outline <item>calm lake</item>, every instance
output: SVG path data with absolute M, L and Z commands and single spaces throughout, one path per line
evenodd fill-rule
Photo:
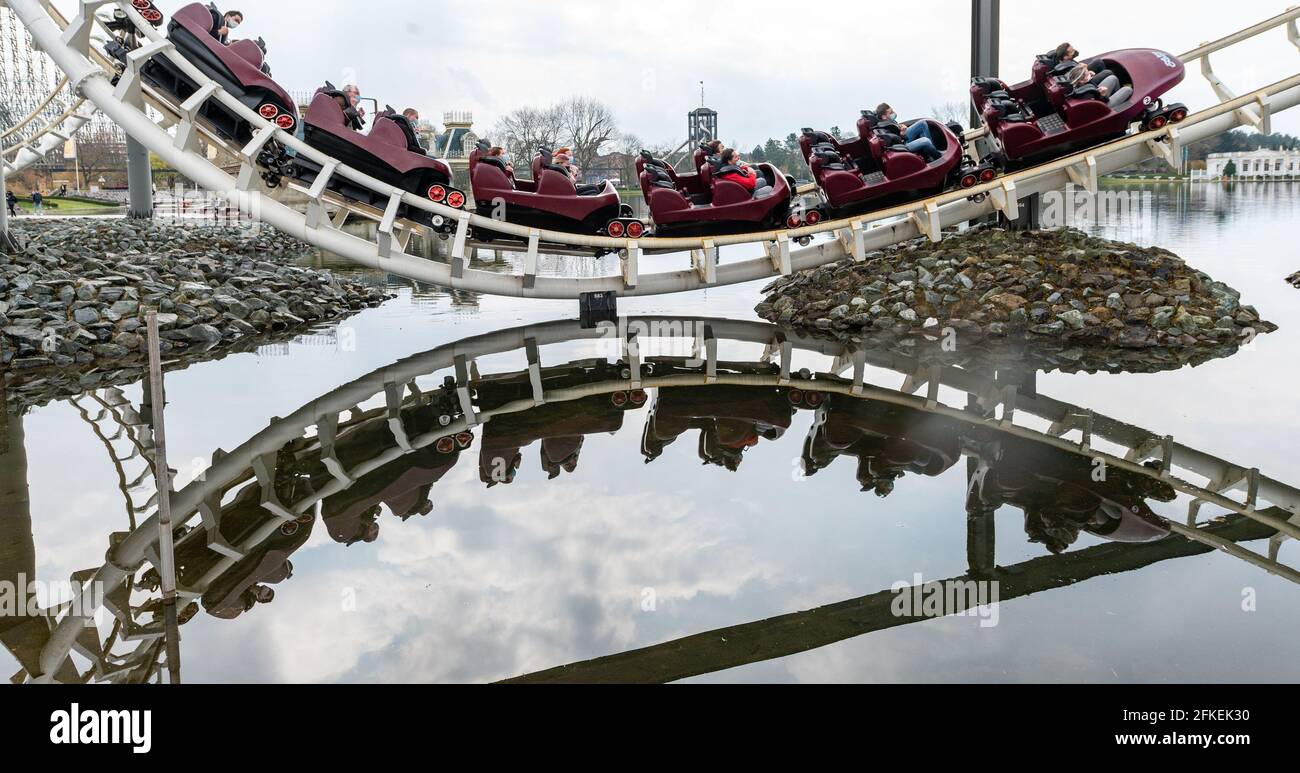
M 274 598 L 228 620 L 201 612 L 182 628 L 183 677 L 190 682 L 481 682 L 505 679 L 739 625 L 736 648 L 780 637 L 785 646 L 752 662 L 712 640 L 682 642 L 684 670 L 662 672 L 698 681 L 1035 682 L 1295 681 L 1300 667 L 1290 655 L 1300 623 L 1300 586 L 1222 552 L 1165 556 L 1157 551 L 1131 567 L 1107 537 L 1084 529 L 1060 557 L 1027 538 L 1025 512 L 1012 494 L 993 504 L 982 548 L 970 545 L 968 475 L 980 461 L 968 449 L 996 438 L 864 401 L 835 398 L 827 412 L 788 408 L 783 393 L 710 391 L 660 389 L 612 413 L 602 398 L 555 409 L 509 436 L 479 428 L 456 464 L 352 508 L 384 503 L 375 540 L 345 545 L 331 525 L 318 523 L 292 551 L 292 577 L 273 584 Z M 1129 423 L 1300 487 L 1300 292 L 1283 279 L 1300 268 L 1300 184 L 1124 187 L 1151 193 L 1134 218 L 1078 224 L 1098 236 L 1167 248 L 1229 286 L 1280 328 L 1231 357 L 1182 370 L 1149 374 L 1038 374 L 1037 393 Z M 217 448 L 229 450 L 332 390 L 402 360 L 470 337 L 574 317 L 573 302 L 531 302 L 442 291 L 371 272 L 368 281 L 391 284 L 397 299 L 297 341 L 168 374 L 168 453 L 183 486 L 201 474 Z M 111 533 L 129 530 L 118 474 L 102 442 L 74 404 L 61 401 L 22 416 L 37 580 L 53 582 L 102 563 Z M 894 584 L 962 577 L 981 551 L 1008 572 L 1001 602 L 984 613 L 907 622 L 858 620 L 838 630 L 819 612 L 778 628 L 749 623 L 887 592 Z M 620 301 L 620 314 L 755 320 L 762 282 L 674 296 Z M 1121 495 L 1089 490 L 1087 467 L 1002 440 L 1022 465 L 1000 470 L 1009 492 L 1013 473 L 1034 477 L 1042 497 L 1068 490 L 1129 506 Z M 829 416 L 821 438 L 839 432 L 866 444 L 829 454 L 815 476 L 803 474 L 805 439 L 816 416 Z M 606 343 L 588 339 L 543 345 L 543 366 L 618 356 Z M 511 349 L 475 362 L 483 377 L 526 370 L 525 350 Z M 614 258 L 547 261 L 545 272 L 615 272 Z M 719 360 L 757 363 L 763 345 L 723 341 Z M 1159 515 L 1183 521 L 1187 498 L 1137 498 Z M 523 459 L 508 485 L 489 485 L 494 459 L 510 462 L 517 444 Z M 898 390 L 903 374 L 869 367 L 867 383 Z M 612 677 L 641 678 L 658 666 L 650 655 L 627 666 Z M 654 407 L 653 438 L 669 438 L 647 464 L 645 428 Z M 826 368 L 830 358 L 797 351 L 795 367 Z M 416 379 L 427 392 L 456 371 L 446 367 Z M 886 498 L 863 490 L 862 476 L 891 481 Z M 1300 544 L 1283 543 L 1279 560 L 1300 567 Z M 15 655 L 0 649 L 0 670 L 18 671 Z M 965 395 L 945 389 L 940 399 L 961 408 Z M 137 384 L 122 391 L 137 406 L 143 393 Z M 702 460 L 744 458 L 734 469 Z M 416 513 L 404 521 L 392 512 L 397 506 Z M 865 474 L 853 454 L 873 459 Z M 1078 562 L 1049 564 L 1085 550 Z M 690 357 L 677 350 L 645 354 Z

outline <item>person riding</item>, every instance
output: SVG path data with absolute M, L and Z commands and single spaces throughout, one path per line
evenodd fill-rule
M 229 34 L 241 25 L 244 19 L 243 13 L 239 11 L 228 11 L 223 16 L 217 27 L 213 32 L 213 36 L 224 45 L 230 45 Z
M 487 155 L 492 158 L 496 158 L 500 160 L 508 176 L 513 180 L 514 176 L 514 168 L 509 156 L 503 147 L 499 146 L 492 146 L 488 151 Z
M 344 86 L 342 90 L 349 102 L 349 106 L 354 112 L 359 123 L 364 124 L 365 114 L 364 108 L 360 106 L 360 88 L 354 84 L 349 84 Z M 345 105 L 345 113 L 349 107 Z
M 935 144 L 929 122 L 924 120 L 918 120 L 910 125 L 898 121 L 896 111 L 887 103 L 880 103 L 875 112 L 880 121 L 884 123 L 892 123 L 896 125 L 908 151 L 921 155 L 928 163 L 941 159 L 942 155 Z
M 756 198 L 762 198 L 772 193 L 771 187 L 764 177 L 742 160 L 736 150 L 731 148 L 724 148 L 719 155 L 718 179 L 736 183 L 752 194 Z
M 357 100 L 359 96 L 359 90 L 354 86 L 345 86 L 342 90 L 330 93 L 343 112 L 347 128 L 360 132 L 364 127 L 362 119 L 362 113 L 357 106 Z
M 1131 86 L 1120 87 L 1120 79 L 1108 70 L 1097 73 L 1093 72 L 1087 64 L 1079 64 L 1069 72 L 1069 79 L 1072 86 L 1077 89 L 1087 85 L 1095 86 L 1102 97 L 1107 98 L 1109 105 L 1114 108 L 1124 104 L 1132 97 L 1133 91 Z

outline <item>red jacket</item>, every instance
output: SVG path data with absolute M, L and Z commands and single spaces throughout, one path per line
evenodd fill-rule
M 748 191 L 753 192 L 756 187 L 756 177 L 750 169 L 744 167 L 743 172 L 748 172 L 748 174 L 734 172 L 723 175 L 720 179 L 734 182 L 742 186 Z

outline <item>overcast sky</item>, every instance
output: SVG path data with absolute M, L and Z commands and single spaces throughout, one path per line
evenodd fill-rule
M 905 117 L 929 113 L 932 106 L 967 99 L 970 1 L 936 0 L 916 6 L 855 2 L 803 6 L 784 0 L 571 0 L 561 3 L 509 0 L 478 4 L 400 0 L 225 0 L 224 9 L 237 7 L 248 15 L 237 36 L 266 37 L 276 78 L 289 90 L 311 90 L 325 81 L 359 81 L 365 94 L 397 107 L 416 106 L 425 118 L 438 118 L 447 110 L 473 110 L 478 132 L 485 133 L 499 115 L 525 104 L 542 105 L 581 93 L 612 106 L 622 127 L 649 144 L 678 143 L 685 137 L 685 113 L 699 104 L 699 80 L 705 80 L 706 102 L 720 113 L 721 138 L 742 148 L 807 127 L 852 129 L 859 110 L 889 100 Z M 1176 54 L 1283 12 L 1291 0 L 1181 0 L 1177 2 L 1106 0 L 1052 6 L 1030 0 L 1002 0 L 1001 76 L 1010 82 L 1026 78 L 1034 56 L 1067 39 L 1088 55 L 1126 47 L 1160 47 Z M 1300 54 L 1278 29 L 1236 52 L 1215 57 L 1216 72 L 1240 94 L 1300 71 Z M 1217 101 L 1196 67 L 1173 95 L 1196 109 Z M 1300 134 L 1300 115 L 1282 114 L 1274 129 Z M 178 0 L 155 0 L 166 14 L 186 5 Z

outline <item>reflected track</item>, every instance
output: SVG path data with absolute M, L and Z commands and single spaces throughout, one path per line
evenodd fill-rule
M 849 348 L 840 343 L 801 337 L 767 324 L 719 319 L 634 317 L 618 325 L 584 330 L 576 320 L 534 325 L 464 339 L 400 361 L 321 396 L 229 452 L 217 451 L 203 476 L 171 495 L 173 516 L 178 527 L 199 517 L 210 553 L 200 576 L 186 576 L 178 589 L 183 599 L 197 599 L 269 540 L 313 521 L 321 503 L 387 466 L 461 434 L 540 407 L 635 390 L 721 386 L 774 387 L 865 399 L 929 414 L 973 429 L 1043 444 L 1089 463 L 1101 458 L 1110 468 L 1166 485 L 1190 499 L 1186 521 L 1168 525 L 1182 539 L 1144 545 L 1106 546 L 1099 554 L 1121 565 L 1217 549 L 1300 584 L 1300 571 L 1276 560 L 1283 540 L 1300 535 L 1300 489 L 1153 432 L 1021 388 L 1022 380 L 955 367 L 935 366 L 896 354 Z M 110 647 L 83 626 L 84 617 L 69 613 L 56 623 L 40 647 L 39 672 L 20 675 L 24 681 L 57 681 L 74 646 L 96 663 L 88 678 L 131 681 L 156 672 L 161 625 L 131 597 L 135 581 L 148 564 L 157 564 L 157 514 L 114 539 L 104 566 L 76 573 L 76 583 L 96 582 L 108 589 L 106 606 L 117 619 L 121 640 L 143 643 L 130 654 L 109 656 Z M 257 523 L 234 545 L 220 539 L 226 494 L 244 483 L 256 494 Z M 547 366 L 540 355 L 545 345 L 600 341 L 612 348 L 606 358 Z M 477 359 L 515 351 L 529 364 L 526 370 L 488 376 L 479 373 Z M 485 408 L 480 391 L 489 380 L 515 380 L 522 390 Z M 641 351 L 651 340 L 664 340 L 692 351 L 692 358 L 643 357 Z M 378 432 L 382 442 L 359 459 L 340 452 L 354 435 Z M 429 428 L 412 428 L 403 412 L 437 404 L 441 421 Z M 304 462 L 325 470 L 306 488 L 284 485 Z M 763 355 L 756 361 L 721 357 L 721 347 L 763 345 Z M 1228 530 L 1204 521 L 1199 513 L 1205 504 L 1231 512 Z M 1024 593 L 1055 586 L 1046 568 L 1041 580 L 1025 580 Z M 1268 552 L 1259 554 L 1236 543 L 1269 537 Z M 832 364 L 821 372 L 795 361 L 812 357 Z M 437 375 L 451 379 L 433 390 L 416 382 Z M 595 374 L 585 381 L 556 377 L 576 369 Z M 898 388 L 880 385 L 880 374 L 903 376 Z M 941 400 L 951 391 L 962 398 L 958 408 Z

